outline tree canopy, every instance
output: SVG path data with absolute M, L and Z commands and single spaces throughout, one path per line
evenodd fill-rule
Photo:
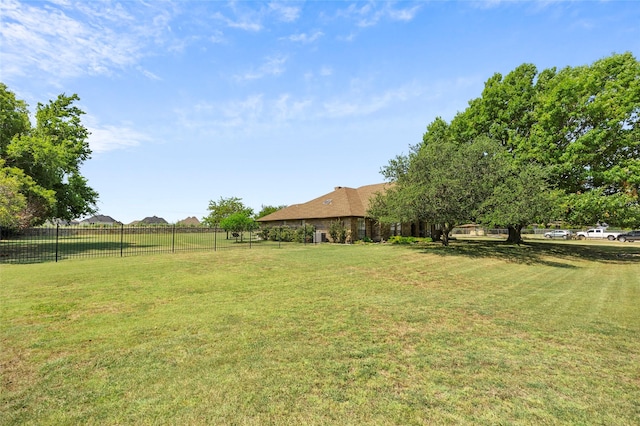
M 267 205 L 262 205 L 261 208 L 260 212 L 256 215 L 256 219 L 258 219 L 268 215 L 284 208 L 288 206 L 284 205 L 277 206 Z
M 382 171 L 383 176 L 396 184 L 387 196 L 379 196 L 371 211 L 373 216 L 387 222 L 425 220 L 441 224 L 446 231 L 448 222 L 470 221 L 505 226 L 510 229 L 509 241 L 520 242 L 520 229 L 528 224 L 560 220 L 576 225 L 593 225 L 598 222 L 631 227 L 640 226 L 639 188 L 640 181 L 640 64 L 629 52 L 601 59 L 588 66 L 568 67 L 559 71 L 554 68 L 538 72 L 533 64 L 523 64 L 505 76 L 498 73 L 487 80 L 481 96 L 470 101 L 468 107 L 454 117 L 450 123 L 438 118 L 428 125 L 421 144 L 412 148 L 409 156 L 397 156 Z
M 208 208 L 210 212 L 208 216 L 204 217 L 202 222 L 209 226 L 219 226 L 223 220 L 232 215 L 239 213 L 246 217 L 253 217 L 253 209 L 244 205 L 241 198 L 235 197 L 224 198 L 220 197 L 219 201 L 210 200 Z
M 88 142 L 89 131 L 81 124 L 81 116 L 85 113 L 73 104 L 80 99 L 76 94 L 69 96 L 62 94 L 46 104 L 38 103 L 35 114 L 36 124 L 32 127 L 26 103 L 16 98 L 4 83 L 0 83 L 0 190 L 6 201 L 0 214 L 0 226 L 23 227 L 40 224 L 51 218 L 70 220 L 94 212 L 98 196 L 97 192 L 88 186 L 87 181 L 80 172 L 81 165 L 90 158 L 91 152 Z
M 257 229 L 258 225 L 254 218 L 245 212 L 237 212 L 232 214 L 221 220 L 220 227 L 225 230 L 231 232 L 236 232 L 253 231 Z

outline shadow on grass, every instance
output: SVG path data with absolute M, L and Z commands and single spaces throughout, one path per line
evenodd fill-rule
M 640 244 L 635 246 L 621 243 L 617 245 L 603 245 L 586 242 L 571 241 L 567 242 L 543 241 L 545 242 L 527 241 L 520 245 L 509 244 L 503 241 L 481 240 L 453 240 L 447 248 L 438 243 L 429 243 L 425 245 L 412 246 L 412 249 L 441 256 L 452 257 L 462 256 L 476 258 L 495 258 L 515 263 L 533 265 L 537 264 L 565 268 L 575 268 L 576 266 L 562 262 L 581 260 L 587 261 L 626 264 L 631 263 L 636 263 L 640 265 Z

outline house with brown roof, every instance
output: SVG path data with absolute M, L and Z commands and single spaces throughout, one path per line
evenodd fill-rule
M 89 218 L 83 220 L 78 223 L 81 225 L 93 225 L 108 226 L 119 225 L 120 222 L 107 215 L 96 215 Z
M 197 226 L 201 225 L 201 222 L 195 216 L 191 216 L 177 222 L 176 225 L 183 226 Z
M 353 241 L 368 238 L 375 241 L 387 239 L 391 235 L 410 235 L 419 236 L 424 227 L 410 224 L 390 226 L 382 226 L 373 219 L 367 216 L 370 203 L 376 193 L 382 193 L 391 185 L 388 183 L 381 183 L 354 188 L 344 187 L 335 187 L 334 191 L 304 203 L 289 206 L 256 220 L 265 226 L 286 226 L 297 227 L 306 225 L 315 227 L 317 233 L 323 234 L 325 239 L 329 239 L 329 229 L 332 222 L 340 221 L 347 230 Z

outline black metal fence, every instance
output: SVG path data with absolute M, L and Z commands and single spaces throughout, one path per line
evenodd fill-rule
M 256 247 L 278 247 L 283 243 L 278 240 L 262 238 L 260 233 L 249 232 L 235 233 L 212 227 L 150 226 L 131 226 L 117 225 L 97 227 L 64 226 L 28 228 L 20 231 L 0 230 L 0 263 L 28 263 L 58 261 L 71 258 L 116 256 L 120 257 L 150 253 L 170 253 L 182 251 L 241 249 L 248 249 Z

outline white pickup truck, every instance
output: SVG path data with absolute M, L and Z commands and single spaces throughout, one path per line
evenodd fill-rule
M 576 238 L 581 239 L 607 239 L 611 241 L 615 240 L 622 232 L 608 232 L 603 228 L 593 228 L 586 231 L 580 231 L 576 233 Z

